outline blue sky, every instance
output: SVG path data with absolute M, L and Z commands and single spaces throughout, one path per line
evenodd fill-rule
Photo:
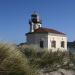
M 75 39 L 75 0 L 0 0 L 0 41 L 7 41 L 15 43 L 19 44 L 17 43 L 25 42 L 25 33 L 29 31 L 29 26 L 28 21 L 30 17 L 30 16 L 34 11 L 38 12 L 42 20 L 42 26 L 50 28 L 53 28 L 62 32 L 66 33 L 68 37 L 68 41 L 74 41 Z

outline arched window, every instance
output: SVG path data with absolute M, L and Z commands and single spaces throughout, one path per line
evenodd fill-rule
M 38 28 L 40 28 L 40 25 L 38 25 Z
M 61 47 L 65 48 L 64 47 L 64 41 L 61 41 Z
M 40 48 L 44 48 L 44 41 L 41 40 L 40 43 Z
M 51 47 L 54 47 L 55 49 L 56 45 L 56 41 L 52 41 L 51 43 Z

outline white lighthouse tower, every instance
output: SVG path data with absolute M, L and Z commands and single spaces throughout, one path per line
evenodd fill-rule
M 41 21 L 38 14 L 35 12 L 31 15 L 31 17 L 29 21 L 30 28 L 30 32 L 34 32 L 34 30 L 40 28 L 41 26 Z

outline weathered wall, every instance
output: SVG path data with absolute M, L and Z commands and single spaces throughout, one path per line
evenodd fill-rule
M 27 37 L 27 43 L 29 44 L 33 44 L 38 46 L 39 48 L 40 46 L 40 41 L 43 40 L 44 42 L 44 48 L 48 48 L 48 34 L 41 34 L 35 33 L 37 34 L 28 34 Z
M 49 33 L 48 36 L 48 47 L 49 51 L 50 49 L 55 50 L 59 50 L 57 49 L 62 50 L 67 50 L 67 37 L 65 35 L 53 34 Z M 52 40 L 56 41 L 56 48 L 52 48 L 51 45 L 51 41 L 54 41 Z M 62 46 L 61 48 L 61 46 L 61 41 L 64 41 L 65 43 L 64 49 Z
M 62 50 L 67 50 L 67 37 L 64 35 L 55 34 L 49 33 L 48 34 L 46 33 L 47 34 L 43 33 L 45 34 L 41 33 L 43 34 L 39 33 L 34 34 L 36 33 L 32 34 L 28 34 L 27 37 L 27 43 L 29 44 L 38 45 L 36 46 L 40 47 L 40 41 L 43 40 L 44 42 L 44 48 L 49 50 L 53 49 L 51 50 L 59 50 L 57 49 Z M 56 41 L 56 48 L 52 48 L 51 45 L 51 41 L 54 41 L 52 40 Z M 64 41 L 65 43 L 65 45 L 63 49 L 61 46 L 61 41 Z

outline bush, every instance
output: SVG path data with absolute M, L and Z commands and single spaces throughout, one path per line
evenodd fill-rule
M 35 75 L 35 71 L 34 73 L 33 69 L 29 69 L 31 68 L 28 63 L 28 61 L 24 54 L 14 45 L 6 44 L 1 43 L 0 46 L 0 75 Z
M 68 64 L 70 60 L 69 56 L 69 52 L 65 52 L 67 51 L 63 52 L 60 51 L 52 52 L 53 51 L 49 52 L 46 50 L 42 50 L 41 52 L 41 49 L 37 51 L 35 47 L 30 46 L 26 45 L 24 45 L 19 48 L 22 50 L 22 51 L 26 56 L 29 60 L 30 61 L 30 65 L 32 65 L 39 68 L 49 67 L 50 68 L 54 68 L 59 67 L 57 66 L 63 67 L 63 66 Z M 39 48 L 38 47 L 38 49 L 39 49 Z

